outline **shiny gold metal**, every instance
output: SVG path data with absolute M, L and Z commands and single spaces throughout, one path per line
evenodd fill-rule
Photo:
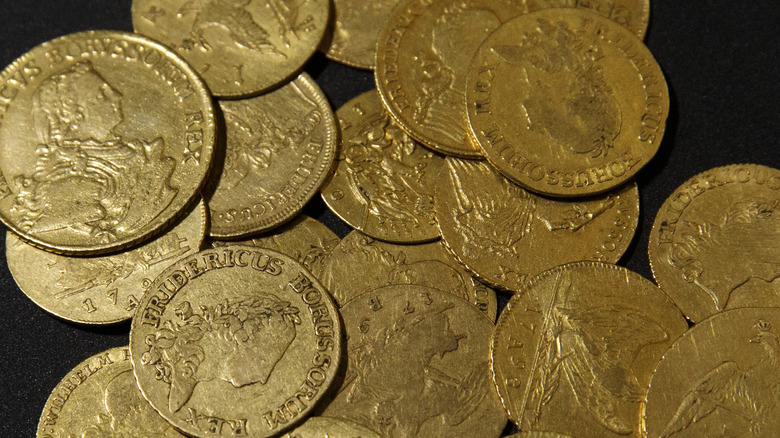
M 572 438 L 568 436 L 552 432 L 525 432 L 523 433 L 519 433 L 507 436 L 507 438 Z
M 380 435 L 365 427 L 353 422 L 342 419 L 326 417 L 310 417 L 301 425 L 292 431 L 282 436 L 281 438 L 380 438 Z
M 526 13 L 551 8 L 577 8 L 593 12 L 618 23 L 630 30 L 640 39 L 644 38 L 648 26 L 650 11 L 650 0 L 589 0 L 585 1 L 575 0 L 512 0 Z

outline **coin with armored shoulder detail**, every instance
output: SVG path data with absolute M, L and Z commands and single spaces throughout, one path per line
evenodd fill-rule
M 157 277 L 148 289 L 136 310 L 130 333 L 130 349 L 134 372 L 143 395 L 164 418 L 188 435 L 200 438 L 215 437 L 214 425 L 219 424 L 221 436 L 258 438 L 278 435 L 303 421 L 325 394 L 333 381 L 341 360 L 342 330 L 335 303 L 319 282 L 299 263 L 287 256 L 269 249 L 238 245 L 206 250 L 178 261 Z
M 691 178 L 674 191 L 661 206 L 653 224 L 648 247 L 649 258 L 653 274 L 658 284 L 676 303 L 688 318 L 696 322 L 725 309 L 744 307 L 780 307 L 780 170 L 754 164 L 740 164 L 713 168 Z
M 207 211 L 204 203 L 200 202 L 194 209 L 169 231 L 139 247 L 108 255 L 88 257 L 70 257 L 47 252 L 27 244 L 8 231 L 6 238 L 6 256 L 9 269 L 20 290 L 46 311 L 66 320 L 86 324 L 112 324 L 130 319 L 142 295 L 153 279 L 175 260 L 198 252 L 205 234 L 207 223 Z
M 215 135 L 214 110 L 210 94 L 196 73 L 178 56 L 158 43 L 137 35 L 112 31 L 92 31 L 68 35 L 39 45 L 7 67 L 0 76 L 0 89 L 5 89 L 0 111 L 0 220 L 12 231 L 28 242 L 53 252 L 83 255 L 122 250 L 160 233 L 192 205 L 210 167 Z
M 310 417 L 301 425 L 292 431 L 282 436 L 281 438 L 380 438 L 380 436 L 372 430 L 353 422 L 338 418 L 324 417 Z
M 644 38 L 648 25 L 650 13 L 650 0 L 511 0 L 527 13 L 550 8 L 578 8 L 593 12 L 618 23 L 630 30 L 640 39 Z
M 482 43 L 471 62 L 466 89 L 466 101 L 470 132 L 490 163 L 515 182 L 538 193 L 562 197 L 586 196 L 605 192 L 626 183 L 655 155 L 661 143 L 669 110 L 669 94 L 662 71 L 650 52 L 639 39 L 624 27 L 595 13 L 570 8 L 544 10 L 520 16 L 506 23 Z
M 637 274 L 624 268 L 598 262 L 579 262 L 556 267 L 530 280 L 510 301 L 499 317 L 491 347 L 491 364 L 494 382 L 510 418 L 524 431 L 543 431 L 548 430 L 579 437 L 643 437 L 640 416 L 652 370 L 669 346 L 688 329 L 685 318 L 661 289 Z

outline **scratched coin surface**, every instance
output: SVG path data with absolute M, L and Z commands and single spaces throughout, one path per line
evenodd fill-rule
M 638 38 L 619 24 L 593 13 L 578 9 L 554 9 L 522 15 L 505 24 L 482 43 L 471 63 L 466 89 L 467 110 L 471 134 L 477 141 L 491 164 L 520 185 L 546 195 L 572 197 L 601 193 L 628 182 L 655 154 L 662 140 L 669 108 L 669 96 L 663 73 L 650 52 Z
M 45 310 L 63 319 L 86 324 L 110 324 L 130 319 L 144 291 L 154 278 L 176 259 L 198 252 L 205 234 L 207 213 L 205 205 L 201 201 L 197 207 L 166 233 L 136 248 L 109 255 L 86 257 L 70 257 L 52 253 L 30 246 L 10 232 L 6 233 L 6 256 L 9 269 L 19 287 L 28 297 Z
M 326 417 L 310 417 L 301 425 L 292 431 L 282 436 L 282 438 L 380 438 L 380 436 L 372 430 L 353 422 L 342 419 Z
M 460 261 L 484 281 L 505 290 L 515 291 L 529 278 L 555 266 L 573 261 L 588 260 L 616 263 L 629 246 L 638 224 L 639 210 L 639 197 L 637 185 L 633 183 L 611 193 L 590 198 L 568 200 L 544 198 L 525 190 L 503 177 L 486 162 L 447 157 L 436 185 L 435 203 L 437 219 L 445 244 Z
M 178 432 L 155 411 L 141 395 L 132 372 L 128 347 L 120 347 L 107 350 L 84 361 L 71 371 L 56 387 L 45 404 L 37 429 L 36 438 L 101 438 L 105 437 L 128 438 L 185 438 Z
M 780 363 L 778 359 L 780 348 L 780 308 L 741 308 L 716 314 L 698 323 L 674 343 L 664 355 L 652 375 L 643 419 L 646 425 L 647 438 L 768 437 L 775 437 L 780 429 L 780 392 Z
M 337 309 L 331 297 L 315 278 L 295 260 L 268 249 L 237 245 L 204 251 L 176 262 L 154 280 L 136 310 L 130 333 L 130 349 L 134 372 L 143 395 L 162 416 L 186 434 L 201 438 L 220 436 L 269 437 L 283 432 L 304 420 L 332 383 L 340 362 L 342 331 Z M 220 431 L 215 435 L 216 424 Z
M 443 161 L 442 157 L 421 146 L 396 125 L 383 108 L 375 90 L 362 94 L 343 105 L 336 113 L 340 123 L 341 144 L 332 177 L 326 182 L 321 191 L 324 201 L 333 212 L 352 227 L 378 239 L 400 243 L 415 243 L 436 240 L 439 236 L 433 209 L 433 185 Z
M 325 259 L 320 279 L 325 287 L 330 291 L 338 304 L 342 306 L 357 296 L 383 286 L 411 284 L 432 287 L 458 296 L 471 303 L 491 320 L 495 322 L 497 311 L 497 300 L 495 292 L 468 273 L 446 249 L 440 241 L 425 244 L 407 245 L 398 245 L 376 240 L 357 231 L 353 231 L 344 238 Z
M 648 252 L 653 274 L 658 284 L 676 303 L 687 317 L 696 322 L 725 309 L 743 307 L 780 306 L 780 170 L 753 164 L 741 164 L 714 168 L 694 176 L 674 191 L 660 208 L 651 231 Z
M 505 22 L 521 12 L 520 8 L 505 0 L 405 0 L 396 7 L 380 35 L 377 47 L 376 84 L 384 105 L 401 127 L 424 145 L 441 153 L 468 158 L 482 158 L 483 154 L 468 134 L 464 101 L 467 75 L 472 59 L 481 42 Z
M 28 241 L 54 252 L 92 254 L 122 249 L 152 236 L 171 223 L 196 196 L 210 166 L 215 128 L 211 96 L 194 71 L 174 53 L 147 38 L 122 32 L 91 31 L 69 35 L 39 45 L 7 67 L 0 76 L 0 89 L 4 90 L 0 105 L 0 219 L 8 228 Z
M 347 367 L 343 382 L 322 414 L 347 419 L 363 425 L 388 438 L 409 437 L 499 437 L 506 424 L 507 419 L 490 381 L 489 361 L 489 343 L 493 330 L 493 322 L 464 300 L 432 288 L 416 285 L 398 285 L 384 287 L 357 297 L 341 308 L 347 339 Z
M 236 238 L 271 229 L 293 218 L 317 192 L 330 172 L 335 157 L 337 142 L 337 129 L 334 115 L 325 96 L 308 74 L 303 73 L 296 79 L 278 90 L 251 99 L 224 101 L 220 102 L 227 129 L 227 143 L 223 170 L 212 195 L 208 197 L 211 223 L 210 236 L 220 238 Z
M 328 0 L 133 0 L 132 17 L 135 31 L 160 41 L 172 48 L 197 70 L 216 97 L 235 98 L 255 94 L 273 87 L 292 77 L 315 51 L 326 29 L 330 7 Z
M 644 38 L 648 25 L 650 13 L 650 0 L 644 0 L 550 0 L 513 0 L 525 13 L 534 12 L 542 9 L 557 8 L 577 8 L 593 12 L 618 23 L 630 30 L 640 39 Z
M 549 430 L 582 438 L 599 437 L 641 436 L 640 413 L 652 371 L 667 348 L 689 328 L 684 317 L 660 289 L 639 275 L 622 267 L 596 262 L 578 262 L 557 267 L 531 279 L 521 291 L 514 295 L 499 318 L 491 348 L 493 377 L 501 399 L 511 419 L 524 431 Z

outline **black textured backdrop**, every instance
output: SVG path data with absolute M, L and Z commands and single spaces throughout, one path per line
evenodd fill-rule
M 780 104 L 780 45 L 777 41 L 780 13 L 778 0 L 733 1 L 651 0 L 652 12 L 646 43 L 664 70 L 670 89 L 672 105 L 665 138 L 658 155 L 638 176 L 642 210 L 640 224 L 633 243 L 620 263 L 652 279 L 646 254 L 648 233 L 657 210 L 669 193 L 691 176 L 712 167 L 733 163 L 757 163 L 780 168 Z M 6 269 L 4 243 L 0 240 L 2 255 L 0 273 L 0 437 L 33 437 L 41 410 L 51 391 L 64 375 L 85 358 L 111 347 L 127 344 L 129 323 L 107 328 L 80 327 L 58 320 L 40 309 L 21 293 Z M 5 66 L 37 44 L 68 33 L 92 29 L 114 29 L 132 31 L 130 12 L 131 0 L 0 0 L 0 66 Z M 374 88 L 372 74 L 336 64 L 318 53 L 305 67 L 322 88 L 335 109 L 361 92 Z M 328 211 L 317 198 L 304 211 L 325 223 L 343 237 L 350 229 Z

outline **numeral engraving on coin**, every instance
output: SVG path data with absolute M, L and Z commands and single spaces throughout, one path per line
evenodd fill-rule
M 156 24 L 158 18 L 162 16 L 166 15 L 166 11 L 156 6 L 151 6 L 142 16 L 151 22 Z
M 113 305 L 117 305 L 117 301 L 118 289 L 114 288 L 115 289 L 111 289 L 106 292 L 107 298 L 111 301 Z
M 92 313 L 96 311 L 97 311 L 97 309 L 90 298 L 86 298 L 83 302 L 85 309 L 87 313 Z

